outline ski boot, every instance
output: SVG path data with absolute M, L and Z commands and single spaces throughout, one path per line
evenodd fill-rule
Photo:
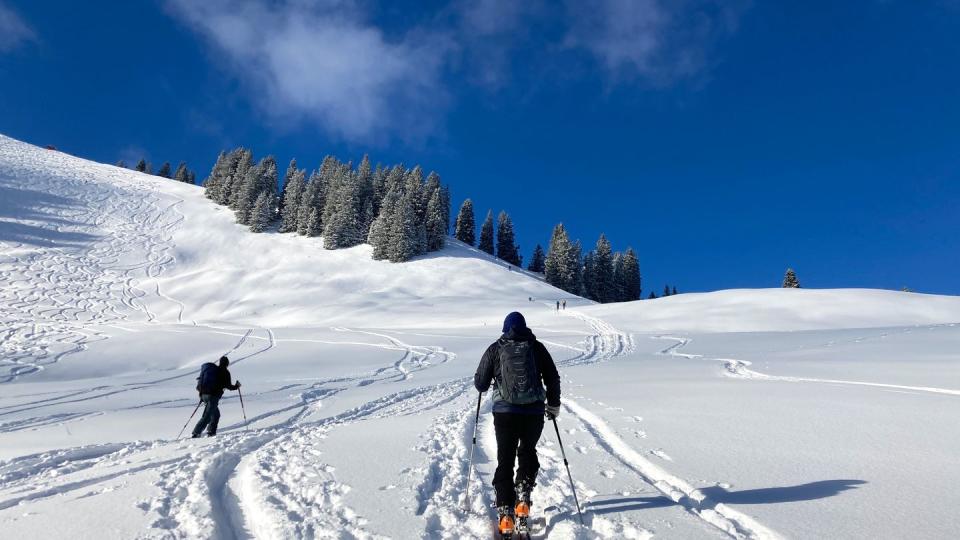
M 529 538 L 530 530 L 530 526 L 531 496 L 532 486 L 522 481 L 516 488 L 517 492 L 517 502 L 515 508 L 516 523 L 515 529 L 519 538 Z
M 504 506 L 498 507 L 498 514 L 499 518 L 498 523 L 498 530 L 500 534 L 500 538 L 504 540 L 512 540 L 514 537 L 515 526 L 514 513 L 514 509 L 506 505 Z

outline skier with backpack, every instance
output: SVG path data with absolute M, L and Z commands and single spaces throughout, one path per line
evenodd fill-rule
M 204 405 L 204 410 L 200 419 L 193 430 L 192 437 L 199 438 L 205 427 L 209 436 L 215 436 L 220 418 L 220 413 L 218 405 L 225 388 L 236 392 L 241 386 L 239 379 L 235 384 L 231 384 L 231 376 L 228 369 L 229 361 L 228 357 L 222 355 L 217 365 L 209 362 L 202 365 L 196 388 L 199 394 L 200 400 Z
M 527 327 L 523 315 L 514 311 L 505 318 L 502 336 L 487 348 L 479 364 L 474 380 L 476 389 L 482 393 L 488 390 L 493 382 L 492 398 L 498 462 L 493 481 L 498 512 L 498 529 L 502 538 L 511 539 L 514 533 L 527 534 L 532 492 L 540 466 L 535 448 L 544 427 L 544 415 L 553 420 L 560 412 L 560 377 L 552 358 L 546 348 Z M 514 462 L 520 463 L 514 478 Z

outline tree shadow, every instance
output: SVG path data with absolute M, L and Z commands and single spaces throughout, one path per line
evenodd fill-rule
M 64 231 L 60 228 L 82 225 L 64 218 L 63 211 L 81 207 L 76 201 L 56 195 L 35 190 L 15 188 L 0 185 L 0 240 L 39 247 L 67 247 L 90 243 L 98 237 L 89 233 Z

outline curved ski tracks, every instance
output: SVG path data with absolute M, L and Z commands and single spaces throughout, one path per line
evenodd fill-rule
M 945 395 L 953 395 L 960 396 L 960 390 L 935 387 L 901 385 L 885 383 L 831 379 L 770 375 L 759 372 L 750 368 L 753 364 L 749 361 L 727 358 L 712 358 L 697 354 L 691 354 L 678 352 L 692 341 L 688 338 L 667 336 L 656 336 L 657 339 L 671 340 L 676 342 L 659 352 L 661 354 L 690 359 L 701 359 L 719 362 L 723 365 L 725 375 L 733 378 L 768 381 L 774 381 L 862 386 L 912 391 Z

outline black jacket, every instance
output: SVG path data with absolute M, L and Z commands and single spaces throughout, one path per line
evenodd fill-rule
M 476 389 L 481 392 L 487 391 L 493 381 L 494 389 L 492 396 L 494 400 L 493 412 L 498 413 L 544 414 L 544 402 L 522 405 L 512 404 L 503 400 L 497 389 L 497 382 L 500 378 L 500 362 L 499 354 L 501 343 L 507 340 L 532 342 L 532 348 L 537 367 L 546 391 L 546 402 L 552 406 L 560 406 L 560 379 L 557 369 L 551 356 L 544 345 L 538 341 L 533 333 L 527 328 L 518 329 L 514 328 L 488 347 L 483 355 L 476 372 L 474 381 Z
M 223 395 L 225 388 L 235 392 L 239 387 L 235 384 L 231 384 L 231 375 L 228 369 L 223 367 L 217 366 L 217 376 L 218 374 L 217 382 L 212 392 L 208 393 L 219 397 Z M 198 392 L 200 390 L 198 384 Z M 199 392 L 203 394 L 207 392 Z

